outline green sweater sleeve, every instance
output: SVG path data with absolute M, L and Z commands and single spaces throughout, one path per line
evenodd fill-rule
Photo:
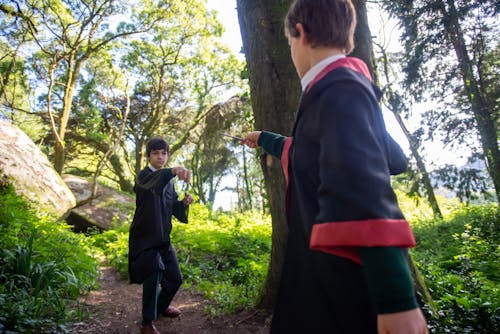
M 285 141 L 287 137 L 271 132 L 266 131 L 262 131 L 259 137 L 258 145 L 262 147 L 267 153 L 272 155 L 278 159 L 281 159 L 281 157 Z
M 374 301 L 378 314 L 393 313 L 410 310 L 418 307 L 415 294 L 414 286 L 408 262 L 408 255 L 406 250 L 398 247 L 361 247 L 361 256 L 363 263 L 363 269 L 365 273 L 370 293 Z

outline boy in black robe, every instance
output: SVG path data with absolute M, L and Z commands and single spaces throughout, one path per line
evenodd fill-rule
M 406 160 L 400 148 L 387 133 L 378 101 L 381 93 L 372 83 L 368 69 L 362 60 L 344 56 L 352 51 L 356 14 L 351 0 L 296 0 L 291 6 L 285 20 L 285 30 L 291 50 L 291 56 L 302 84 L 303 92 L 291 137 L 287 138 L 267 131 L 256 131 L 245 136 L 243 143 L 251 147 L 261 146 L 268 152 L 281 160 L 287 182 L 288 240 L 278 295 L 271 326 L 271 333 L 330 333 L 363 334 L 371 333 L 412 334 L 427 334 L 427 325 L 416 299 L 407 257 L 407 248 L 416 246 L 413 234 L 399 207 L 390 182 L 390 175 L 400 173 L 406 168 Z
M 146 153 L 150 164 L 139 173 L 134 189 L 136 193 L 136 208 L 129 236 L 129 272 L 130 282 L 143 284 L 141 334 L 159 334 L 153 323 L 160 315 L 168 317 L 177 317 L 181 312 L 170 304 L 182 282 L 182 278 L 175 252 L 170 241 L 170 234 L 172 227 L 172 215 L 184 223 L 188 223 L 188 207 L 194 200 L 188 193 L 181 202 L 174 188 L 173 180 L 175 176 L 188 184 L 190 180 L 190 171 L 183 167 L 163 168 L 169 157 L 169 144 L 161 138 L 152 138 L 147 142 Z M 158 294 L 158 286 L 162 287 Z

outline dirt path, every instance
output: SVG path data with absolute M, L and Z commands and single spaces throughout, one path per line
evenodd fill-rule
M 94 291 L 81 299 L 85 312 L 89 317 L 80 322 L 72 324 L 71 333 L 78 334 L 134 334 L 139 333 L 141 306 L 141 286 L 128 284 L 126 280 L 120 280 L 118 274 L 110 267 L 101 267 L 100 290 Z M 154 324 L 162 334 L 263 334 L 269 331 L 266 319 L 256 312 L 246 312 L 222 318 L 211 319 L 203 312 L 208 302 L 200 295 L 181 289 L 172 303 L 182 311 L 181 316 L 175 319 L 161 318 Z

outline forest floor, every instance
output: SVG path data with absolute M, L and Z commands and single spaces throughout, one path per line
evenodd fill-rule
M 111 267 L 101 267 L 101 274 L 99 280 L 100 289 L 83 296 L 80 300 L 85 316 L 81 321 L 71 325 L 71 334 L 134 334 L 139 333 L 141 318 L 141 304 L 142 286 L 136 284 L 130 285 L 127 280 L 120 279 L 119 274 Z M 263 334 L 269 332 L 269 319 L 255 311 L 247 311 L 236 314 L 219 317 L 211 317 L 205 313 L 205 308 L 210 302 L 201 295 L 181 288 L 171 304 L 183 312 L 178 318 L 160 318 L 154 324 L 162 334 Z

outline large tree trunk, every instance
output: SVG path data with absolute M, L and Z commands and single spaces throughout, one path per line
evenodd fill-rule
M 292 1 L 248 0 L 237 0 L 237 8 L 242 40 L 248 68 L 253 111 L 255 119 L 255 125 L 257 130 L 267 130 L 286 135 L 290 135 L 300 94 L 300 83 L 291 59 L 286 39 L 284 35 L 283 23 L 284 17 Z M 272 247 L 270 264 L 266 283 L 258 307 L 271 310 L 275 300 L 286 246 L 287 228 L 285 212 L 285 182 L 280 162 L 264 155 L 262 159 L 262 167 L 268 193 L 272 218 Z
M 356 10 L 357 23 L 354 37 L 355 49 L 351 52 L 350 56 L 357 57 L 363 60 L 367 65 L 373 77 L 375 84 L 378 84 L 378 80 L 375 59 L 373 51 L 372 39 L 371 32 L 369 28 L 367 11 L 366 4 L 366 0 L 351 0 Z

